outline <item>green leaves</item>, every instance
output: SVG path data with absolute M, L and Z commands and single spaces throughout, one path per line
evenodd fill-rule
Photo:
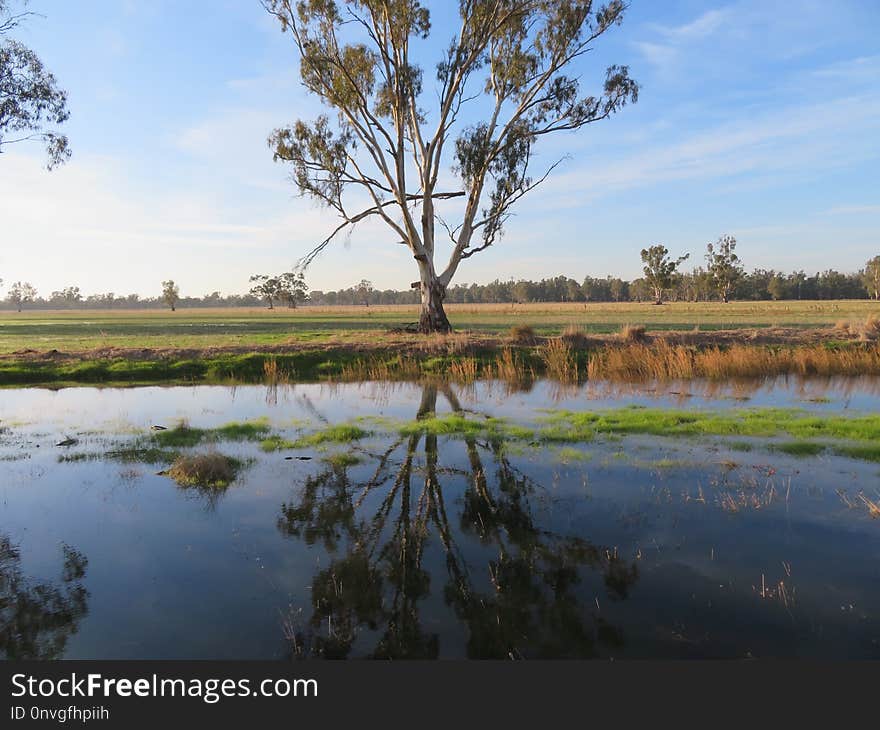
M 276 131 L 269 140 L 276 160 L 290 163 L 298 190 L 336 209 L 343 221 L 302 260 L 307 265 L 340 231 L 370 216 L 379 216 L 393 231 L 393 241 L 407 245 L 418 263 L 422 292 L 444 292 L 462 260 L 489 247 L 499 237 L 516 201 L 543 181 L 558 162 L 533 177 L 528 170 L 534 145 L 543 134 L 576 129 L 608 117 L 638 98 L 638 86 L 625 66 L 608 66 L 599 93 L 583 94 L 577 76 L 566 72 L 600 37 L 623 19 L 625 3 L 615 0 L 597 8 L 591 0 L 459 0 L 460 26 L 436 66 L 438 98 L 430 97 L 431 107 L 423 111 L 423 71 L 413 60 L 413 47 L 431 31 L 429 11 L 417 0 L 300 0 L 264 0 L 264 4 L 292 35 L 300 57 L 300 70 L 304 85 L 338 113 L 335 121 L 323 115 L 313 124 L 300 123 Z M 465 202 L 458 226 L 442 220 L 435 202 L 461 196 Z M 438 219 L 452 242 L 449 262 L 442 271 L 435 264 Z M 438 191 L 441 166 L 450 162 L 461 183 Z M 350 211 L 349 199 L 363 200 L 366 193 L 368 207 Z M 476 232 L 482 236 L 481 246 L 470 245 Z M 445 145 L 453 139 L 452 155 Z
M 673 283 L 673 277 L 677 271 L 679 265 L 689 257 L 689 253 L 676 259 L 672 259 L 668 257 L 669 252 L 667 248 L 661 244 L 657 244 L 641 251 L 641 257 L 644 264 L 643 271 L 648 284 L 654 291 L 657 304 L 662 301 L 663 291 L 671 287 Z
M 48 159 L 47 167 L 51 169 L 70 158 L 70 151 L 67 137 L 54 131 L 45 129 L 47 125 L 64 123 L 69 117 L 66 92 L 59 88 L 53 74 L 48 71 L 35 53 L 17 40 L 5 40 L 0 43 L 0 153 L 5 145 L 27 140 L 41 140 L 46 148 Z M 0 5 L 0 33 L 10 30 L 17 25 L 17 18 L 8 18 L 8 11 L 5 5 Z

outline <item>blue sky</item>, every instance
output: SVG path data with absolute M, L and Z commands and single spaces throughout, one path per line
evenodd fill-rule
M 856 270 L 880 251 L 880 4 L 875 0 L 747 0 L 719 2 L 633 0 L 623 25 L 604 38 L 578 68 L 588 89 L 610 63 L 628 64 L 642 88 L 639 102 L 607 121 L 539 145 L 539 161 L 570 155 L 551 180 L 521 202 L 500 244 L 462 263 L 456 282 L 557 275 L 640 275 L 639 249 L 657 241 L 700 262 L 706 243 L 731 232 L 747 268 Z M 291 43 L 255 0 L 81 0 L 31 0 L 31 9 L 45 16 L 32 18 L 17 35 L 39 53 L 70 95 L 72 161 L 47 174 L 42 149 L 19 143 L 0 156 L 0 278 L 32 281 L 41 293 L 76 284 L 85 292 L 158 294 L 160 280 L 174 277 L 184 294 L 244 292 L 250 273 L 286 270 L 337 224 L 331 213 L 297 197 L 284 168 L 273 163 L 265 139 L 274 127 L 319 114 L 322 107 L 301 88 Z M 405 288 L 416 277 L 412 260 L 380 224 L 362 226 L 313 264 L 307 277 L 313 289 L 342 288 L 368 277 L 380 288 Z M 425 47 L 426 89 L 432 89 L 433 45 L 450 37 L 449 3 L 427 3 L 436 8 L 433 38 Z

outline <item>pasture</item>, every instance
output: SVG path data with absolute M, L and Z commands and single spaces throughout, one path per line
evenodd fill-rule
M 25 350 L 75 352 L 113 348 L 128 349 L 166 349 L 255 348 L 278 346 L 380 344 L 389 332 L 418 320 L 418 309 L 414 306 L 313 307 L 294 309 L 236 308 L 185 309 L 172 312 L 165 310 L 87 310 L 0 312 L 0 354 L 20 353 Z M 530 325 L 538 335 L 556 335 L 573 325 L 592 335 L 616 332 L 625 324 L 644 324 L 649 332 L 682 331 L 748 330 L 779 327 L 812 329 L 832 327 L 841 322 L 861 322 L 880 314 L 879 302 L 860 300 L 831 301 L 719 302 L 675 302 L 657 306 L 647 303 L 541 303 L 519 304 L 447 304 L 449 318 L 457 331 L 490 338 L 505 335 L 513 325 Z

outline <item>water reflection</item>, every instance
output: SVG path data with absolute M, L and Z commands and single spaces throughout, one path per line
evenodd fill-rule
M 353 480 L 347 463 L 333 463 L 308 479 L 294 501 L 282 505 L 278 526 L 283 534 L 321 545 L 330 555 L 330 565 L 318 571 L 311 583 L 312 610 L 308 628 L 290 633 L 293 654 L 341 658 L 350 657 L 361 632 L 372 634 L 371 645 L 358 651 L 373 658 L 437 658 L 441 651 L 438 631 L 424 627 L 420 612 L 436 592 L 454 613 L 466 631 L 465 650 L 469 658 L 594 657 L 602 646 L 616 649 L 624 644 L 623 632 L 606 622 L 592 606 L 582 606 L 576 591 L 584 569 L 600 574 L 611 600 L 624 600 L 639 576 L 636 564 L 579 536 L 561 534 L 537 525 L 532 504 L 543 488 L 511 464 L 500 441 L 464 438 L 467 468 L 443 466 L 437 435 L 425 432 L 398 438 L 381 453 L 368 455 L 372 472 L 367 479 Z M 463 409 L 449 386 L 425 385 L 416 418 L 425 419 L 436 411 L 439 392 L 455 413 Z M 463 489 L 443 489 L 451 481 L 464 482 Z M 442 587 L 431 585 L 440 578 Z
M 66 545 L 62 546 L 64 558 L 60 582 L 43 582 L 27 577 L 22 570 L 20 549 L 5 535 L 0 535 L 0 658 L 14 660 L 59 658 L 64 652 L 69 637 L 76 632 L 79 622 L 87 613 L 88 594 L 83 582 L 88 561 L 83 554 Z

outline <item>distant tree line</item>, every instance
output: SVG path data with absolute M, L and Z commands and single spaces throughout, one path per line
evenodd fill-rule
M 812 274 L 759 269 L 747 273 L 740 265 L 733 238 L 722 237 L 707 255 L 707 264 L 682 273 L 677 269 L 687 256 L 672 260 L 664 246 L 656 245 L 644 250 L 643 261 L 646 274 L 634 280 L 587 276 L 581 281 L 562 275 L 535 281 L 523 279 L 495 280 L 486 284 L 456 284 L 447 289 L 446 302 L 460 304 L 483 303 L 582 302 L 656 302 L 659 294 L 666 301 L 706 301 L 730 299 L 753 301 L 788 300 L 880 299 L 880 256 L 873 257 L 860 272 L 842 273 L 832 269 Z M 370 281 L 364 279 L 349 288 L 332 291 L 309 290 L 302 275 L 289 273 L 277 276 L 259 275 L 252 277 L 253 288 L 248 293 L 223 295 L 217 290 L 201 297 L 180 296 L 177 284 L 169 280 L 162 283 L 162 293 L 155 297 L 142 297 L 137 294 L 119 295 L 112 292 L 84 296 L 78 287 L 72 286 L 41 297 L 30 283 L 19 281 L 9 285 L 6 298 L 0 302 L 2 309 L 102 309 L 227 307 L 306 306 L 419 304 L 420 296 L 418 289 L 399 290 L 374 288 Z

